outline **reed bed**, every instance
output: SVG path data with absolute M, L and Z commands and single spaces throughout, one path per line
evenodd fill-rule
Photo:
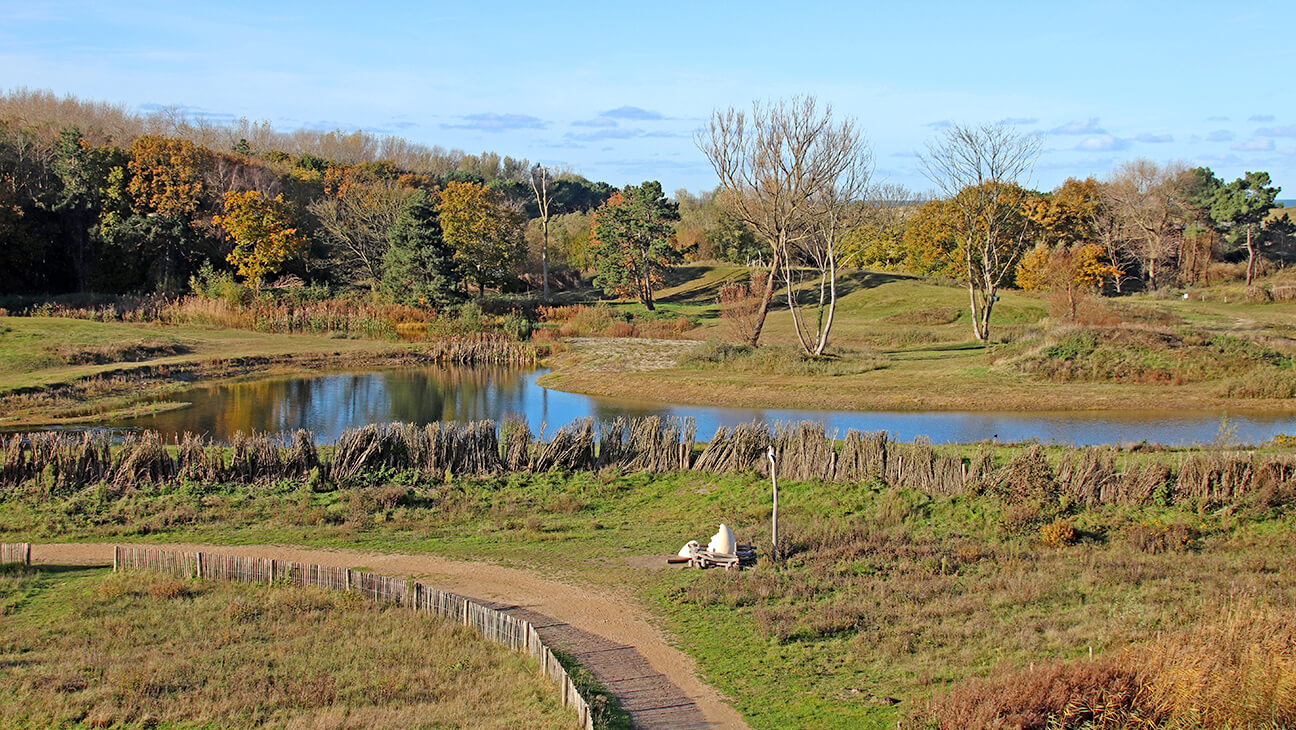
M 540 350 L 535 346 L 510 340 L 507 336 L 497 333 L 478 333 L 447 337 L 433 341 L 424 350 L 425 357 L 439 363 L 454 364 L 483 364 L 513 366 L 531 366 L 537 363 L 541 354 Z
M 544 423 L 536 436 L 525 420 L 512 416 L 499 425 L 492 421 L 370 425 L 346 431 L 330 449 L 319 450 L 308 432 L 298 431 L 285 441 L 262 435 L 238 435 L 226 446 L 190 434 L 168 443 L 153 432 L 132 433 L 115 445 L 103 432 L 14 434 L 0 441 L 0 491 L 22 490 L 53 496 L 101 484 L 115 493 L 174 481 L 256 484 L 283 480 L 366 481 L 388 472 L 413 471 L 434 478 L 558 470 L 587 471 L 610 468 L 631 472 L 663 473 L 690 470 L 712 473 L 752 472 L 768 475 L 768 449 L 773 446 L 779 475 L 789 480 L 849 483 L 871 480 L 932 495 L 995 494 L 1012 501 L 1064 499 L 1082 505 L 1200 504 L 1221 506 L 1249 502 L 1269 507 L 1296 501 L 1296 455 L 1206 449 L 1189 452 L 1132 453 L 1111 447 L 1025 449 L 1000 464 L 985 445 L 967 457 L 919 439 L 912 443 L 895 442 L 884 432 L 848 431 L 842 439 L 813 422 L 721 426 L 699 453 L 695 448 L 696 427 L 692 419 L 652 417 L 603 420 L 579 419 L 546 435 Z

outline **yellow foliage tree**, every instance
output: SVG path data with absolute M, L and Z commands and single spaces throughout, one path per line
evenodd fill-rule
M 278 271 L 281 265 L 304 248 L 306 241 L 291 224 L 293 216 L 290 204 L 280 195 L 270 199 L 256 190 L 229 192 L 224 197 L 224 215 L 215 216 L 214 222 L 225 230 L 227 237 L 236 244 L 227 259 L 244 279 L 258 288 L 264 276 Z
M 1018 286 L 1025 290 L 1061 292 L 1065 294 L 1070 318 L 1077 318 L 1077 305 L 1080 297 L 1098 290 L 1106 280 L 1118 278 L 1124 273 L 1110 262 L 1106 249 L 1099 244 L 1089 243 L 1069 248 L 1062 246 L 1052 249 L 1041 244 L 1023 256 L 1015 272 Z
M 503 282 L 524 259 L 526 251 L 521 215 L 507 209 L 494 190 L 478 184 L 452 181 L 439 193 L 438 208 L 444 239 L 455 250 L 455 259 L 460 269 L 478 285 L 479 293 L 483 293 L 486 285 Z

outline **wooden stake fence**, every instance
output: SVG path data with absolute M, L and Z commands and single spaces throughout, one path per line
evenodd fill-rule
M 30 543 L 0 543 L 0 564 L 7 564 L 16 563 L 27 565 L 31 565 L 31 547 Z
M 114 545 L 114 570 L 146 569 L 189 577 L 240 582 L 268 582 L 279 580 L 299 585 L 354 591 L 375 600 L 393 603 L 446 618 L 472 628 L 484 637 L 525 653 L 537 660 L 542 672 L 559 686 L 563 705 L 577 710 L 577 729 L 594 730 L 594 721 L 588 700 L 580 694 L 567 671 L 544 643 L 531 623 L 463 597 L 415 581 L 348 569 L 272 559 Z M 5 558 L 11 545 L 0 545 L 0 563 Z

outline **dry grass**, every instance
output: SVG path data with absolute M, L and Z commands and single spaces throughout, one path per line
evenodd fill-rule
M 1114 327 L 1068 327 L 1058 329 L 1030 351 L 1007 360 L 1010 366 L 1022 372 L 1057 382 L 1125 382 L 1147 384 L 1178 384 L 1219 379 L 1234 373 L 1249 371 L 1260 366 L 1291 368 L 1291 360 L 1286 354 L 1260 343 L 1233 336 L 1201 334 L 1194 331 L 1142 325 L 1122 325 Z
M 1090 660 L 1051 662 L 1024 670 L 1007 668 L 990 677 L 964 682 L 937 697 L 925 712 L 916 715 L 914 725 L 953 730 L 970 727 L 1039 730 L 1142 728 L 1286 728 L 1296 723 L 1296 629 L 1287 610 L 1247 599 L 1224 607 L 1215 618 L 1207 619 L 1196 626 Z
M 522 657 L 474 636 L 468 629 L 404 609 L 370 603 L 352 594 L 286 586 L 206 584 L 146 573 L 35 577 L 0 579 L 0 597 L 24 590 L 24 602 L 6 618 L 0 645 L 4 665 L 22 669 L 0 673 L 0 724 L 7 728 L 207 726 L 230 728 L 339 728 L 433 727 L 566 728 L 574 720 L 559 704 L 555 689 Z

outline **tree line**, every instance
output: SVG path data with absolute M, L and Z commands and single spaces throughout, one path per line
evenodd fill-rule
M 967 285 L 975 337 L 987 341 L 997 290 L 1005 286 L 1063 291 L 1074 309 L 1077 295 L 1106 288 L 1114 293 L 1179 284 L 1207 284 L 1222 275 L 1215 263 L 1243 261 L 1248 286 L 1267 269 L 1296 255 L 1292 220 L 1272 214 L 1278 189 L 1263 171 L 1225 182 L 1207 168 L 1139 160 L 1123 164 L 1105 179 L 1070 179 L 1050 192 L 1027 187 L 1040 139 L 1002 126 L 953 126 L 932 143 L 921 161 L 940 194 L 931 200 L 873 178 L 871 149 L 862 129 L 808 97 L 717 111 L 695 140 L 721 180 L 715 191 L 667 197 L 656 181 L 616 188 L 574 174 L 491 153 L 472 155 L 359 132 L 277 132 L 264 123 L 213 124 L 172 109 L 141 117 L 112 106 L 22 90 L 0 98 L 0 293 L 52 294 L 79 291 L 179 294 L 197 273 L 231 271 L 253 289 L 280 278 L 339 286 L 415 306 L 440 307 L 488 291 L 530 290 L 549 299 L 552 268 L 588 272 L 607 293 L 636 299 L 651 310 L 668 267 L 689 259 L 746 263 L 758 274 L 725 304 L 751 310 L 745 337 L 754 346 L 777 293 L 791 312 L 798 340 L 808 355 L 824 354 L 835 314 L 838 271 L 849 266 L 953 277 Z
M 129 115 L 119 108 L 17 91 L 0 102 L 0 293 L 49 294 L 80 291 L 181 294 L 192 276 L 205 268 L 232 270 L 253 288 L 286 274 L 303 281 L 362 288 L 411 304 L 441 305 L 491 287 L 505 289 L 528 286 L 533 220 L 587 215 L 613 194 L 612 186 L 492 153 L 467 155 L 361 133 L 275 133 L 266 125 L 216 125 Z M 535 190 L 536 181 L 545 188 L 543 216 Z M 571 251 L 574 265 L 582 266 L 583 251 Z M 535 255 L 548 263 L 548 245 Z
M 1205 285 L 1220 277 L 1213 263 L 1243 260 L 1248 288 L 1263 269 L 1296 258 L 1296 227 L 1288 215 L 1273 215 L 1279 190 L 1266 172 L 1250 172 L 1229 183 L 1205 167 L 1137 160 L 1120 165 L 1106 180 L 1070 178 L 1053 191 L 1031 190 L 1026 184 L 1041 149 L 1041 138 L 1004 125 L 953 125 L 932 142 L 919 160 L 939 194 L 924 202 L 901 187 L 871 180 L 871 157 L 862 131 L 807 96 L 752 107 L 716 111 L 696 140 L 722 183 L 713 198 L 728 217 L 759 241 L 763 271 L 747 292 L 728 303 L 747 312 L 745 330 L 749 345 L 757 344 L 776 290 L 784 292 L 799 341 L 807 354 L 822 355 L 835 310 L 837 270 L 845 265 L 950 277 L 967 286 L 974 337 L 989 342 L 992 313 L 1002 286 L 1064 291 L 1074 318 L 1078 294 L 1109 288 L 1115 293 L 1177 284 Z

